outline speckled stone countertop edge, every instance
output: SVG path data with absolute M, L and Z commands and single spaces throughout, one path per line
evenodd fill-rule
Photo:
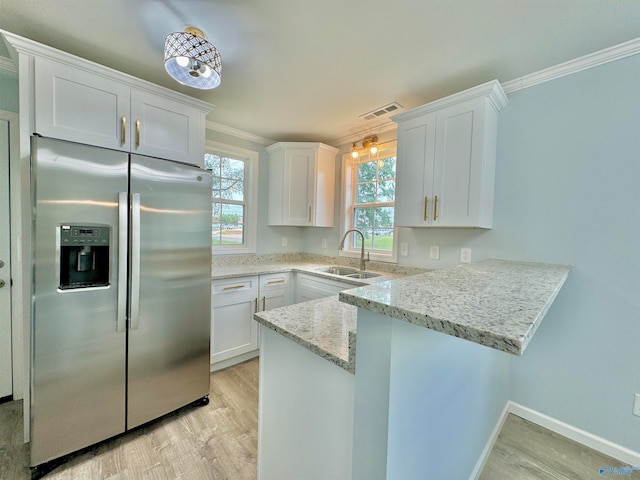
M 317 344 L 309 341 L 296 335 L 289 330 L 276 325 L 260 317 L 259 312 L 253 316 L 258 323 L 291 340 L 321 357 L 331 362 L 350 373 L 355 374 L 355 331 L 349 331 L 349 359 L 346 360 L 322 348 Z
M 522 355 L 540 324 L 568 277 L 570 270 L 570 266 L 535 263 L 497 260 L 487 260 L 485 264 L 492 262 L 500 262 L 517 266 L 536 266 L 553 268 L 564 270 L 564 274 L 558 279 L 554 289 L 550 291 L 545 302 L 530 319 L 525 328 L 518 326 L 515 334 L 509 334 L 510 325 L 506 325 L 502 332 L 493 332 L 476 325 L 462 324 L 450 320 L 437 318 L 405 307 L 400 302 L 396 304 L 372 298 L 376 295 L 366 295 L 377 290 L 381 292 L 397 283 L 391 282 L 358 288 L 339 293 L 339 299 L 344 303 L 375 312 L 419 326 L 427 328 L 518 356 Z M 429 272 L 428 275 L 434 275 L 434 281 L 440 272 L 451 271 L 451 268 Z M 419 289 L 413 294 L 419 296 Z
M 327 323 L 337 322 L 334 326 L 344 328 L 344 312 L 348 309 L 348 317 L 353 317 L 352 325 L 355 327 L 356 308 L 339 302 L 337 295 L 324 298 L 290 305 L 277 309 L 255 313 L 253 318 L 262 325 L 318 355 L 350 373 L 354 374 L 356 357 L 355 353 L 356 345 L 356 333 L 355 328 L 346 328 L 348 337 L 346 341 L 340 339 L 341 335 L 332 335 L 329 344 L 323 343 L 323 339 L 310 339 L 302 336 L 309 333 L 304 328 L 296 330 L 296 325 L 287 324 L 286 318 L 293 312 L 298 316 L 297 311 L 302 312 L 299 316 L 303 316 L 306 322 L 310 315 L 309 310 L 313 309 L 313 305 L 329 307 L 332 311 L 341 310 L 331 317 L 327 319 Z M 339 346 L 330 344 L 335 341 Z M 330 351 L 330 347 L 338 351 Z

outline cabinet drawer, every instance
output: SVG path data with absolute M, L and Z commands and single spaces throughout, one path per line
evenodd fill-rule
M 253 276 L 251 277 L 242 277 L 217 280 L 212 282 L 212 292 L 214 296 L 229 296 L 235 294 L 246 294 L 248 293 L 257 294 L 258 288 L 258 276 Z
M 260 283 L 259 288 L 261 292 L 267 290 L 279 289 L 288 287 L 290 282 L 290 275 L 287 271 L 282 273 L 279 273 L 263 275 L 260 276 Z

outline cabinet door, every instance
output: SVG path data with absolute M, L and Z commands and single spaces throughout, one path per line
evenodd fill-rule
M 131 96 L 131 124 L 132 151 L 140 154 L 192 164 L 203 167 L 204 158 L 204 140 L 201 136 L 202 129 L 201 123 L 202 115 L 200 111 L 191 106 L 146 92 L 133 89 Z
M 432 210 L 432 226 L 460 227 L 467 226 L 477 226 L 481 203 L 482 187 L 484 112 L 484 99 L 479 99 L 472 102 L 466 102 L 443 109 L 437 113 L 435 164 L 433 196 L 437 196 L 437 207 Z
M 43 136 L 114 149 L 129 151 L 130 139 L 128 135 L 130 103 L 130 87 L 87 70 L 84 70 L 42 58 L 37 58 L 35 68 L 35 131 Z
M 258 276 L 213 281 L 211 345 L 211 364 L 256 350 L 258 346 L 258 325 L 252 317 L 257 308 L 258 286 Z
M 286 272 L 281 273 L 264 275 L 260 275 L 260 293 L 259 300 L 260 304 L 258 307 L 260 311 L 263 311 L 281 307 L 290 304 L 289 291 L 289 282 L 290 274 Z
M 314 189 L 313 188 L 315 171 L 316 155 L 315 148 L 290 148 L 285 150 L 284 167 L 284 193 L 283 216 L 285 225 L 300 226 L 312 226 Z
M 432 191 L 435 151 L 436 115 L 433 113 L 405 121 L 398 125 L 398 153 L 395 210 L 395 225 L 401 227 L 422 227 L 431 225 L 432 213 L 434 202 Z

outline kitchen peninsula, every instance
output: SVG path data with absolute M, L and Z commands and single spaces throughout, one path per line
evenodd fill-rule
M 340 301 L 352 305 L 350 311 L 334 297 L 260 313 L 254 316 L 262 325 L 259 448 L 259 479 L 264 480 L 282 478 L 375 480 L 379 479 L 470 478 L 480 469 L 509 399 L 508 381 L 511 357 L 522 354 L 568 276 L 570 268 L 565 266 L 498 260 L 490 260 L 368 285 L 339 293 Z M 325 339 L 332 334 L 343 339 L 341 365 L 319 345 L 310 346 L 313 338 Z M 357 335 L 348 325 L 357 315 Z

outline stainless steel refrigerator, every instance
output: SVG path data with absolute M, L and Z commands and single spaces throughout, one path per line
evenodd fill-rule
M 189 404 L 208 402 L 209 374 L 211 259 L 211 175 L 206 171 L 190 165 L 34 136 L 32 140 L 33 244 L 33 292 L 31 386 L 31 464 L 33 472 L 54 460 L 136 427 Z

